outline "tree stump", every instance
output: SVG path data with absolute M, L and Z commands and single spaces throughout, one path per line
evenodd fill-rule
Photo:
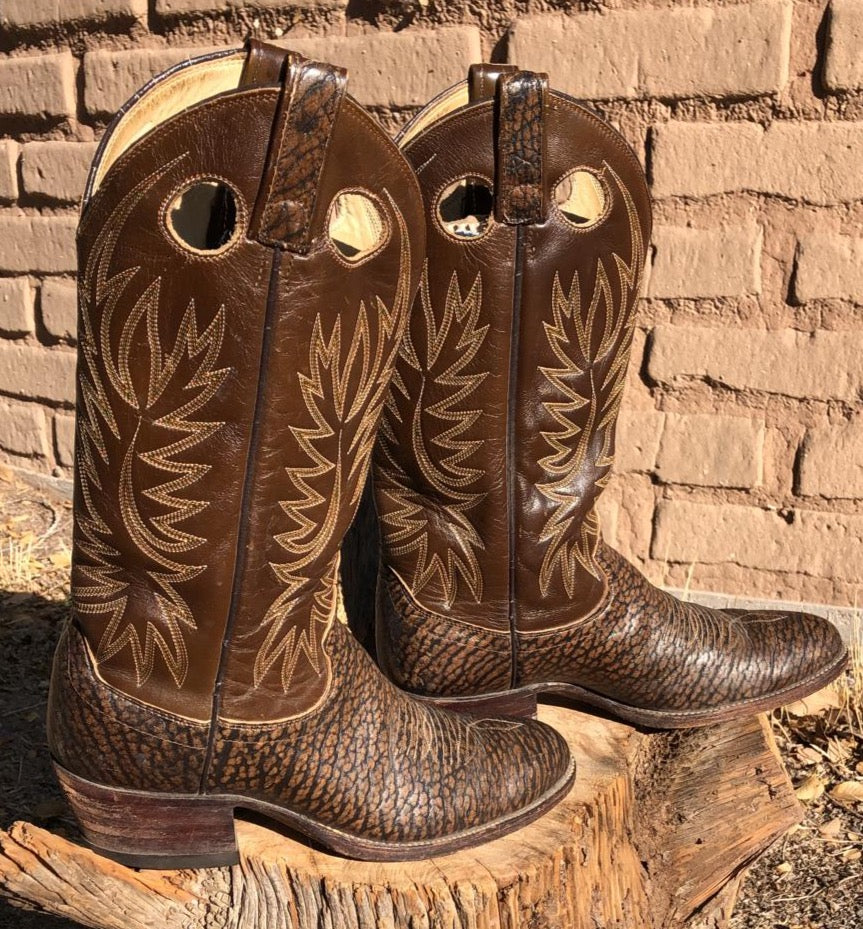
M 236 822 L 242 862 L 234 868 L 168 872 L 136 871 L 117 865 L 63 838 L 20 821 L 0 837 L 0 891 L 16 904 L 63 916 L 100 929 L 450 929 L 719 929 L 726 926 L 745 867 L 802 815 L 782 766 L 766 718 L 755 718 L 698 730 L 648 733 L 559 706 L 542 707 L 539 715 L 567 737 L 579 766 L 576 786 L 560 805 L 537 822 L 503 839 L 448 856 L 407 864 L 369 864 L 336 857 L 251 821 Z

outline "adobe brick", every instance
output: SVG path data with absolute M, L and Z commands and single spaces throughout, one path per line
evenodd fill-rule
M 807 431 L 801 449 L 799 475 L 799 491 L 803 496 L 815 495 L 834 498 L 863 498 L 863 418 L 858 417 L 849 423 L 813 428 Z
M 673 121 L 654 127 L 652 134 L 653 158 L 653 192 L 657 197 L 676 196 L 702 197 L 716 194 L 747 191 L 790 198 L 822 205 L 863 199 L 863 173 L 859 169 L 859 153 L 863 144 L 863 121 L 802 121 L 776 120 L 766 130 L 754 122 L 724 122 L 718 123 Z
M 718 487 L 751 488 L 761 483 L 763 468 L 764 422 L 741 416 L 729 416 L 703 413 L 683 414 L 668 412 L 657 457 L 656 472 L 666 482 L 689 485 Z
M 96 143 L 64 142 L 30 142 L 23 146 L 21 162 L 23 184 L 27 193 L 40 195 L 64 202 L 78 202 L 82 196 L 89 167 L 96 149 Z
M 653 557 L 684 563 L 722 564 L 729 563 L 767 571 L 781 571 L 847 580 L 859 580 L 860 565 L 863 561 L 863 516 L 829 513 L 799 509 L 790 514 L 751 506 L 703 503 L 686 500 L 665 500 L 658 505 L 652 549 Z
M 451 26 L 427 30 L 409 29 L 393 33 L 376 33 L 353 36 L 287 38 L 276 43 L 310 57 L 324 60 L 349 69 L 349 92 L 365 105 L 392 107 L 424 105 L 437 93 L 454 83 L 463 80 L 470 64 L 483 58 L 479 29 L 473 26 Z
M 61 403 L 72 403 L 75 396 L 75 369 L 76 355 L 74 351 L 61 348 L 49 348 L 16 342 L 0 342 L 0 392 L 26 398 L 36 398 Z
M 735 228 L 695 229 L 687 227 L 659 226 L 654 229 L 652 240 L 655 252 L 647 290 L 648 296 L 662 298 L 715 298 L 761 293 L 761 256 L 762 228 L 753 222 Z
M 512 28 L 508 49 L 509 60 L 524 67 L 547 72 L 550 62 L 555 62 L 554 85 L 578 97 L 591 99 L 665 97 L 690 97 L 704 95 L 753 95 L 778 92 L 788 80 L 792 4 L 778 0 L 769 0 L 724 7 L 670 8 L 520 16 Z
M 75 236 L 77 219 L 74 215 L 47 216 L 18 214 L 10 210 L 1 210 L 0 215 L 0 272 L 36 272 L 59 273 L 76 270 Z
M 62 280 L 47 279 L 41 286 L 40 297 L 41 318 L 46 330 L 55 338 L 70 341 L 75 341 L 77 330 L 77 289 L 75 283 Z
M 44 118 L 73 116 L 76 110 L 75 75 L 75 60 L 69 51 L 55 54 L 44 54 L 10 58 L 0 60 L 0 114 L 9 116 L 36 117 Z
M 275 43 L 310 57 L 324 60 L 349 69 L 349 91 L 363 104 L 394 107 L 422 105 L 440 90 L 463 78 L 469 64 L 482 58 L 480 31 L 474 26 L 452 26 L 429 30 L 404 30 L 400 32 L 328 37 L 310 36 L 283 39 Z M 207 48 L 163 49 L 124 51 L 100 51 L 88 53 L 84 59 L 85 106 L 88 112 L 95 114 L 113 113 L 143 84 L 154 75 L 183 60 L 213 50 Z
M 29 282 L 26 278 L 1 278 L 0 283 L 0 328 L 3 332 L 18 335 L 32 333 L 34 329 L 33 295 Z
M 833 91 L 854 90 L 863 87 L 863 60 L 859 51 L 863 45 L 863 2 L 859 0 L 830 0 L 823 78 L 826 87 Z
M 600 497 L 596 505 L 604 538 L 617 550 L 629 558 L 643 559 L 648 558 L 654 508 L 654 488 L 649 477 L 642 474 L 628 474 L 614 473 L 607 489 Z
M 0 449 L 17 455 L 40 458 L 46 458 L 51 454 L 44 411 L 38 404 L 2 399 L 0 403 Z
M 802 303 L 819 298 L 842 298 L 863 301 L 863 238 L 829 233 L 818 233 L 802 237 L 798 243 L 796 270 L 794 278 L 794 296 Z
M 63 467 L 72 467 L 74 463 L 75 425 L 75 416 L 59 412 L 54 415 L 53 421 L 54 437 L 57 463 Z
M 624 409 L 620 412 L 615 448 L 615 470 L 619 472 L 651 471 L 654 467 L 664 424 L 665 414 L 655 410 L 636 410 Z
M 17 164 L 20 148 L 17 143 L 11 140 L 0 140 L 0 200 L 7 201 L 14 201 L 18 196 L 18 183 Z
M 213 48 L 166 48 L 123 50 L 119 51 L 107 50 L 88 52 L 84 57 L 84 104 L 88 114 L 113 114 L 144 84 L 157 74 L 186 59 L 205 54 Z
M 144 18 L 147 12 L 147 0 L 5 0 L 0 8 L 0 25 L 16 27 L 37 27 L 86 20 L 101 20 L 118 17 L 129 18 Z
M 863 352 L 863 331 L 821 331 L 810 333 L 787 329 L 775 331 L 661 325 L 653 330 L 646 371 L 655 382 L 672 385 L 686 378 L 707 379 L 737 390 L 752 390 L 806 399 L 858 401 L 863 391 L 863 372 L 859 360 Z

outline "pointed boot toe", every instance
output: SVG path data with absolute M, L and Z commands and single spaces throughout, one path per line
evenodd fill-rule
M 810 614 L 798 612 L 723 610 L 730 622 L 741 627 L 747 643 L 743 665 L 738 672 L 752 693 L 750 698 L 765 709 L 806 697 L 831 682 L 847 666 L 849 659 L 848 651 L 836 627 L 826 619 Z

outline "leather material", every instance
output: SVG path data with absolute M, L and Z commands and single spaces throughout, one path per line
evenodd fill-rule
M 65 770 L 103 785 L 150 791 L 228 794 L 259 798 L 365 838 L 435 838 L 511 816 L 538 812 L 571 780 L 571 761 L 561 737 L 540 723 L 497 722 L 454 716 L 411 700 L 387 682 L 340 622 L 339 550 L 366 481 L 379 419 L 420 272 L 424 227 L 419 190 L 410 167 L 380 127 L 346 94 L 339 72 L 286 54 L 282 86 L 256 82 L 276 70 L 277 50 L 258 51 L 251 83 L 203 100 L 137 135 L 92 188 L 79 225 L 79 347 L 72 625 L 58 647 L 49 701 L 50 745 Z M 211 251 L 185 244 L 172 217 L 177 195 L 199 181 L 220 181 L 233 195 L 235 229 L 223 194 L 210 226 L 216 246 Z M 331 212 L 344 192 L 360 195 L 377 210 L 379 240 L 367 254 L 347 257 L 328 234 Z M 285 226 L 278 210 L 272 245 L 256 240 L 250 220 L 261 189 L 269 202 L 314 203 L 297 227 Z M 285 149 L 307 117 L 311 130 L 306 148 Z
M 195 792 L 199 790 L 209 737 L 209 723 L 197 723 L 144 704 L 114 689 L 99 679 L 94 661 L 79 627 L 71 622 L 61 635 L 54 658 L 47 722 L 47 735 L 54 759 L 80 776 L 111 786 L 165 792 Z
M 564 682 L 574 684 L 623 704 L 670 712 L 685 712 L 727 706 L 787 692 L 840 661 L 845 649 L 836 628 L 818 617 L 796 612 L 717 610 L 678 600 L 652 585 L 618 553 L 600 541 L 596 558 L 610 580 L 609 595 L 595 614 L 569 628 L 517 635 L 518 674 L 514 687 Z M 508 634 L 483 631 L 428 612 L 414 604 L 397 578 L 390 573 L 381 578 L 378 603 L 378 654 L 381 668 L 396 684 L 413 693 L 437 697 L 465 697 L 508 690 L 512 641 Z
M 313 245 L 307 254 L 293 255 L 258 244 L 248 234 L 249 215 L 258 193 L 282 92 L 275 87 L 244 89 L 209 100 L 155 128 L 120 158 L 85 208 L 79 231 L 81 290 L 77 498 L 72 590 L 75 607 L 107 682 L 151 704 L 196 720 L 210 720 L 220 662 L 222 710 L 235 720 L 271 719 L 305 712 L 322 697 L 332 673 L 322 643 L 335 615 L 337 547 L 358 502 L 380 409 L 418 270 L 407 229 L 419 221 L 413 179 L 389 140 L 357 104 L 347 99 L 329 139 L 330 159 L 317 196 L 328 205 L 341 190 L 367 186 L 383 214 L 389 233 L 380 250 L 357 266 L 347 265 L 326 234 L 326 209 L 315 216 Z M 234 192 L 240 234 L 216 254 L 184 249 L 165 224 L 166 205 L 186 184 L 208 177 L 223 179 Z M 233 649 L 221 662 L 220 647 L 230 628 Z M 351 460 L 340 461 L 339 439 L 351 442 Z M 363 163 L 355 157 L 356 138 L 365 138 Z
M 487 100 L 459 109 L 408 143 L 404 152 L 417 169 L 428 216 L 427 257 L 419 292 L 401 350 L 376 449 L 375 487 L 386 561 L 424 609 L 492 630 L 547 628 L 590 613 L 605 596 L 606 582 L 591 558 L 599 530 L 592 508 L 613 461 L 613 426 L 631 343 L 635 289 L 650 231 L 649 197 L 639 162 L 617 133 L 570 99 L 551 91 L 546 106 L 544 183 L 550 205 L 554 187 L 578 165 L 593 172 L 608 196 L 604 220 L 588 230 L 577 229 L 552 205 L 544 223 L 517 227 L 492 220 L 478 239 L 459 239 L 448 234 L 437 220 L 438 193 L 460 176 L 495 179 L 495 103 Z M 569 344 L 577 344 L 581 303 L 595 306 L 590 333 L 582 332 L 584 356 L 561 362 Z M 593 395 L 602 406 L 597 431 L 586 427 L 597 412 L 581 398 Z M 515 266 L 519 246 L 524 256 L 517 285 Z
M 544 220 L 547 212 L 545 172 L 545 129 L 544 110 L 548 87 L 547 75 L 525 71 L 502 74 L 497 82 L 497 157 L 495 179 L 495 214 L 498 221 L 512 224 L 539 223 Z
M 438 697 L 459 697 L 505 691 L 511 684 L 512 639 L 509 632 L 487 630 L 424 610 L 409 594 L 402 583 L 391 571 L 382 570 L 377 587 L 377 658 L 382 671 L 401 688 L 412 693 Z
M 281 81 L 288 57 L 288 51 L 254 39 L 249 39 L 247 43 L 248 53 L 239 84 L 246 87 L 258 84 L 274 84 Z
M 285 66 L 287 71 L 282 88 L 267 163 L 251 225 L 251 235 L 262 243 L 304 253 L 309 250 L 314 232 L 319 234 L 320 226 L 313 232 L 313 222 L 322 172 L 346 87 L 346 71 L 333 66 L 288 56 Z
M 845 649 L 831 624 L 811 617 L 756 613 L 741 616 L 678 602 L 657 590 L 601 541 L 595 506 L 613 464 L 616 424 L 632 339 L 636 299 L 651 231 L 651 210 L 644 174 L 631 150 L 613 129 L 563 94 L 545 90 L 542 76 L 518 72 L 500 75 L 495 100 L 477 99 L 431 121 L 421 112 L 403 132 L 403 150 L 417 172 L 425 202 L 428 230 L 426 264 L 385 410 L 375 455 L 374 486 L 382 533 L 383 563 L 378 590 L 378 656 L 382 667 L 400 685 L 422 694 L 453 698 L 551 682 L 570 683 L 630 706 L 708 709 L 750 697 L 769 696 L 822 675 L 841 660 Z M 440 193 L 460 177 L 483 177 L 496 192 L 495 215 L 475 238 L 451 236 L 437 214 Z M 525 222 L 499 199 L 514 187 L 507 178 L 506 141 L 514 152 L 524 150 L 532 188 L 540 177 L 548 213 L 541 221 Z M 566 201 L 573 185 L 584 184 L 582 201 Z
M 478 63 L 470 66 L 468 76 L 468 88 L 470 101 L 475 101 L 494 98 L 497 91 L 497 80 L 503 74 L 510 74 L 518 71 L 517 66 L 510 64 L 484 63 Z
M 354 836 L 392 842 L 419 841 L 449 835 L 529 806 L 536 798 L 546 795 L 568 771 L 569 757 L 565 741 L 551 729 L 534 722 L 461 716 L 421 704 L 387 682 L 343 625 L 336 624 L 329 645 L 332 662 L 339 670 L 336 685 L 316 713 L 285 722 L 251 726 L 218 723 L 213 740 L 213 761 L 204 789 L 209 794 L 231 793 L 276 803 Z M 82 776 L 117 788 L 198 792 L 208 727 L 190 726 L 187 721 L 136 702 L 98 681 L 80 632 L 73 626 L 65 633 L 58 648 L 49 717 L 49 734 L 60 764 Z

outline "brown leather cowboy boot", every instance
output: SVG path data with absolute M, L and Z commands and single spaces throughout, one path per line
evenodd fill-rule
M 417 703 L 386 680 L 339 620 L 339 547 L 363 487 L 380 412 L 422 262 L 424 223 L 416 180 L 394 144 L 346 92 L 342 70 L 255 44 L 250 53 L 230 51 L 193 60 L 158 77 L 127 103 L 104 137 L 89 177 L 80 226 L 80 336 L 72 623 L 58 647 L 50 699 L 49 735 L 58 775 L 90 844 L 119 862 L 146 867 L 202 866 L 235 862 L 234 808 L 260 812 L 339 852 L 362 858 L 410 859 L 446 852 L 510 831 L 547 810 L 572 782 L 567 745 L 550 728 L 538 724 L 462 717 Z
M 635 153 L 611 127 L 564 94 L 549 90 L 545 75 L 496 66 L 475 66 L 469 82 L 450 89 L 416 116 L 398 140 L 421 182 L 427 217 L 427 260 L 383 418 L 373 474 L 384 547 L 378 603 L 378 657 L 386 673 L 403 688 L 457 706 L 531 712 L 538 692 L 559 692 L 636 724 L 683 728 L 757 712 L 810 693 L 834 678 L 845 665 L 846 652 L 834 627 L 819 618 L 798 614 L 712 610 L 677 600 L 652 586 L 601 538 L 594 505 L 612 468 L 615 428 L 632 338 L 634 308 L 651 229 L 649 194 Z

